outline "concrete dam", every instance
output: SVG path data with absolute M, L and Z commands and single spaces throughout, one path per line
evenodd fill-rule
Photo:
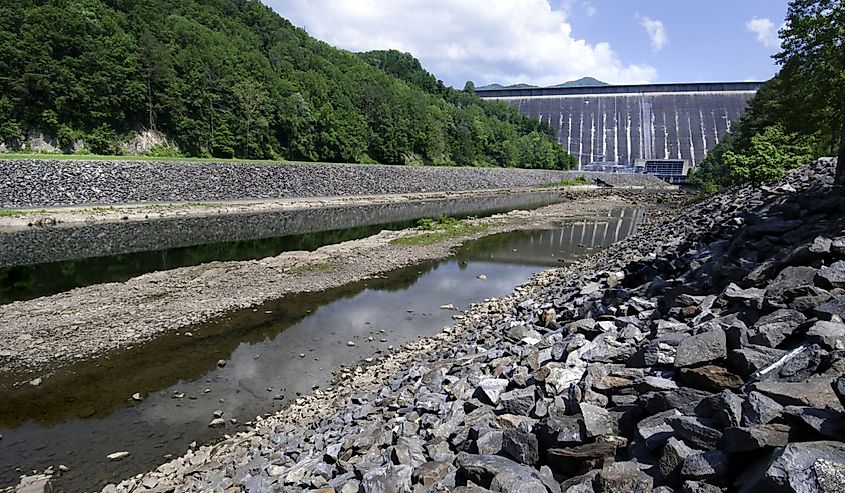
M 524 114 L 548 123 L 557 130 L 558 142 L 578 160 L 582 169 L 643 171 L 661 175 L 685 175 L 688 168 L 697 166 L 744 112 L 748 101 L 763 83 L 759 82 L 727 82 L 723 83 L 692 83 L 546 88 L 495 89 L 476 91 L 481 98 L 507 101 Z

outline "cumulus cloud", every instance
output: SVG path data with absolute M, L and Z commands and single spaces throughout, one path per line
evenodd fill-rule
M 656 69 L 648 65 L 623 63 L 608 42 L 591 43 L 573 36 L 571 24 L 567 21 L 567 7 L 553 8 L 548 0 L 432 0 L 422 2 L 411 0 L 266 0 L 268 5 L 295 24 L 305 28 L 311 35 L 344 49 L 359 51 L 378 49 L 395 49 L 411 53 L 422 60 L 425 67 L 453 86 L 462 87 L 465 80 L 473 80 L 479 85 L 495 82 L 506 84 L 522 82 L 538 85 L 551 85 L 585 76 L 591 76 L 612 83 L 646 83 L 657 79 Z
M 638 17 L 640 24 L 646 31 L 650 39 L 652 50 L 655 52 L 660 51 L 666 44 L 669 40 L 664 24 L 659 20 L 654 20 L 646 16 Z
M 745 23 L 746 29 L 756 35 L 756 40 L 768 48 L 774 48 L 779 46 L 778 34 L 774 24 L 769 18 L 759 18 L 755 17 Z

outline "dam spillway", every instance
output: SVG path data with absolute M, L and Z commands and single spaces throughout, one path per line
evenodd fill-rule
M 478 90 L 477 94 L 482 98 L 506 101 L 524 114 L 555 127 L 559 144 L 578 160 L 581 166 L 593 163 L 612 163 L 632 168 L 639 160 L 684 160 L 693 167 L 699 165 L 707 154 L 742 116 L 749 100 L 763 83 L 757 82 L 728 82 L 724 83 L 694 83 L 545 88 L 500 89 Z

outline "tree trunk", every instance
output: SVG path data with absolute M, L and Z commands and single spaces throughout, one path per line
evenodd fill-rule
M 843 122 L 841 131 L 838 158 L 838 162 L 836 172 L 836 182 L 838 185 L 845 186 L 845 115 L 843 115 Z
M 148 94 L 148 100 L 149 122 L 149 127 L 151 130 L 155 130 L 155 126 L 153 114 L 153 106 L 151 84 L 151 78 L 148 74 L 147 78 Z

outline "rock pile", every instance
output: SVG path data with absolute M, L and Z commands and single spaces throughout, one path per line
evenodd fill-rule
M 831 162 L 820 162 L 796 172 L 775 188 L 739 188 L 686 208 L 667 223 L 648 228 L 599 255 L 589 265 L 556 274 L 555 280 L 508 310 L 494 302 L 452 342 L 422 353 L 416 363 L 397 371 L 376 386 L 351 395 L 337 412 L 304 426 L 266 420 L 253 432 L 199 451 L 105 491 L 164 491 L 178 483 L 181 491 L 295 491 L 312 489 L 326 492 L 479 491 L 557 493 L 774 491 L 778 492 L 845 492 L 845 196 L 831 190 Z
M 194 162 L 27 160 L 4 160 L 0 155 L 0 208 L 45 207 L 49 206 L 149 202 L 221 201 L 229 200 L 415 193 L 531 187 L 586 175 L 592 181 L 599 177 L 606 185 L 618 187 L 668 188 L 666 183 L 653 175 L 622 175 L 523 169 L 449 167 L 424 167 L 369 165 L 285 164 L 213 162 Z

